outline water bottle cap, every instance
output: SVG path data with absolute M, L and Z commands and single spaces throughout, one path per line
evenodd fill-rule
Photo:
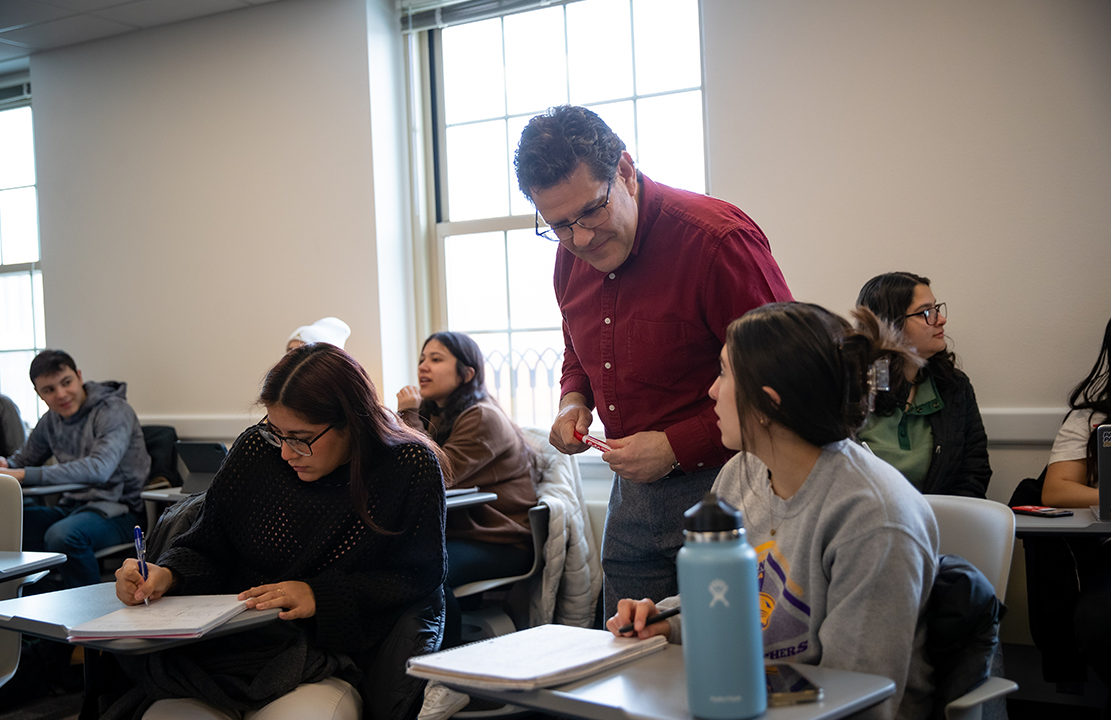
M 724 501 L 718 499 L 715 493 L 709 491 L 700 502 L 693 506 L 684 513 L 684 529 L 688 532 L 705 533 L 728 532 L 734 530 L 743 530 L 743 521 L 741 512 Z

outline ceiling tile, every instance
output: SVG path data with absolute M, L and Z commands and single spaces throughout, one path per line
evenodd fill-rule
M 68 11 L 30 0 L 3 0 L 0 4 L 0 31 L 19 26 L 58 19 L 73 14 Z
M 77 16 L 39 24 L 4 33 L 2 38 L 27 45 L 37 51 L 56 48 L 132 31 L 135 27 L 91 16 Z
M 141 27 L 150 27 L 172 23 L 194 18 L 247 7 L 246 3 L 239 0 L 190 0 L 185 3 L 180 0 L 138 0 L 140 1 L 96 11 L 95 16 Z

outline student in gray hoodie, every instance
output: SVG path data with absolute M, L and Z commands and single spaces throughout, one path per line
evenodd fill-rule
M 149 474 L 151 463 L 137 416 L 126 400 L 126 382 L 85 382 L 72 357 L 60 350 L 44 350 L 31 362 L 30 377 L 37 393 L 49 407 L 20 449 L 7 458 L 0 457 L 0 470 L 28 486 L 82 483 L 88 488 L 63 494 L 56 507 L 29 506 L 24 508 L 24 550 L 66 553 L 68 560 L 61 568 L 54 587 L 73 587 L 99 582 L 99 570 L 94 551 L 133 539 L 133 527 L 138 523 L 143 504 L 139 496 Z M 52 455 L 58 463 L 51 465 L 44 464 Z

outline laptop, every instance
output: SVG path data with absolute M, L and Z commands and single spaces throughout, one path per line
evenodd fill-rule
M 227 450 L 225 444 L 214 442 L 201 442 L 177 441 L 176 448 L 178 455 L 187 470 L 181 489 L 183 493 L 191 494 L 206 491 L 227 454 Z
M 1111 424 L 1102 424 L 1096 428 L 1096 454 L 1098 485 L 1098 497 L 1099 505 L 1090 507 L 1098 522 L 1111 522 Z

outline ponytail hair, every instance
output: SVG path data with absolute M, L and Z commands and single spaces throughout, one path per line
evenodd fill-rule
M 1111 320 L 1106 326 L 1100 351 L 1095 363 L 1086 377 L 1071 392 L 1069 398 L 1069 407 L 1073 410 L 1087 409 L 1104 415 L 1111 419 L 1111 388 L 1109 388 L 1109 377 L 1111 377 Z M 1094 428 L 1089 435 L 1087 447 L 1087 481 L 1089 486 L 1095 486 L 1097 479 L 1097 434 Z
M 726 342 L 735 381 L 736 402 L 742 429 L 755 427 L 746 418 L 764 416 L 790 430 L 809 443 L 819 447 L 847 438 L 854 438 L 869 413 L 869 368 L 880 357 L 902 356 L 907 362 L 923 362 L 900 342 L 898 333 L 864 307 L 853 312 L 860 326 L 855 328 L 842 318 L 817 305 L 792 302 L 767 304 L 751 311 L 729 325 Z M 765 385 L 775 390 L 781 400 L 776 404 L 764 390 Z

